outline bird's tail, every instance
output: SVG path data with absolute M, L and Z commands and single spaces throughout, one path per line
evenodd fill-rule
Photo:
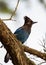
M 5 64 L 6 63 L 9 61 L 10 57 L 9 53 L 6 53 L 4 60 Z

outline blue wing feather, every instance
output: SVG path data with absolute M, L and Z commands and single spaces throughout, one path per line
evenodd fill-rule
M 19 28 L 13 33 L 18 35 L 16 35 L 16 36 L 18 40 L 19 40 L 23 43 L 26 41 L 29 35 L 27 31 L 26 32 L 23 28 Z
M 18 28 L 14 33 L 14 34 L 18 34 L 22 29 L 23 28 Z

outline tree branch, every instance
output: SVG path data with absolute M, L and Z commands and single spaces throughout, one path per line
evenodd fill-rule
M 22 43 L 16 39 L 16 35 L 15 37 L 14 35 L 10 30 L 5 24 L 6 23 L 2 23 L 4 22 L 0 19 L 0 40 L 4 46 L 4 47 L 10 55 L 11 57 L 12 63 L 15 65 L 37 65 L 35 63 L 28 58 L 26 56 L 22 47 Z
M 37 56 L 44 60 L 46 60 L 46 53 L 43 53 L 37 50 L 30 48 L 26 46 L 22 45 L 22 46 L 24 50 L 24 51 Z
M 24 55 L 24 51 L 37 56 L 41 58 L 42 59 L 46 60 L 46 53 L 43 53 L 34 49 L 28 47 L 23 45 L 22 44 L 21 42 L 17 40 L 15 35 L 13 34 L 12 33 L 8 28 L 3 22 L 0 18 L 0 40 L 8 52 L 12 58 L 13 59 L 11 59 L 14 65 L 17 64 L 15 65 L 22 64 L 20 65 L 24 64 L 24 62 L 28 64 L 29 65 L 29 64 L 34 65 L 35 65 L 35 63 L 27 58 L 25 54 Z M 14 53 L 15 53 L 15 54 L 14 55 Z M 23 60 L 24 60 L 24 61 L 23 62 Z

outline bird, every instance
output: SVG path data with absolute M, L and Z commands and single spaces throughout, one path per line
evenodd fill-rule
M 31 32 L 32 25 L 38 22 L 34 22 L 27 16 L 25 16 L 24 19 L 25 20 L 24 25 L 17 29 L 14 33 L 15 34 L 17 39 L 23 43 L 21 44 L 25 43 L 25 42 L 28 38 Z M 6 53 L 4 61 L 5 61 L 6 64 L 9 60 L 11 58 L 9 57 L 9 53 Z

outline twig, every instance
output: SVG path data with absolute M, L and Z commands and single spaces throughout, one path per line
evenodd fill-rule
M 17 4 L 15 8 L 15 9 L 11 15 L 10 19 L 12 19 L 12 18 L 17 10 L 18 6 L 20 0 L 18 0 Z
M 43 44 L 44 43 L 40 40 L 40 41 L 42 44 L 39 45 L 42 46 L 44 49 L 45 47 L 45 43 Z
M 40 61 L 34 58 L 30 58 L 36 61 L 40 62 Z
M 16 12 L 18 7 L 19 3 L 20 0 L 18 0 L 17 3 L 17 4 L 14 11 L 12 13 L 10 17 L 11 18 L 5 19 L 1 19 L 4 21 L 10 20 L 15 21 L 17 20 L 12 20 L 12 18 Z
M 44 52 L 46 52 L 46 46 L 44 45 L 46 45 L 43 39 L 43 43 L 42 43 L 41 39 L 40 42 L 43 44 L 40 44 L 43 48 Z
M 13 21 L 17 21 L 13 19 L 8 18 L 10 19 L 1 19 L 4 21 L 12 20 Z
M 44 62 L 42 62 L 37 65 L 40 65 L 44 63 L 46 63 L 46 61 Z

